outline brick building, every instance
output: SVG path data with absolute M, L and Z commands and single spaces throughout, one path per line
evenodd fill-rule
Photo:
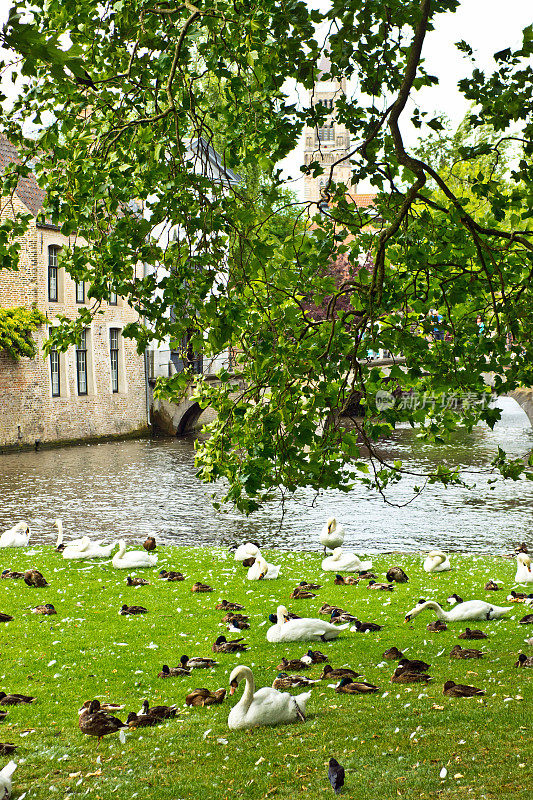
M 2 217 L 11 216 L 16 212 L 30 213 L 32 218 L 28 229 L 21 242 L 19 271 L 0 269 L 0 307 L 37 307 L 50 321 L 35 333 L 38 350 L 36 357 L 16 360 L 0 349 L 0 449 L 34 446 L 38 443 L 55 443 L 140 434 L 148 429 L 148 416 L 144 357 L 137 354 L 134 341 L 121 337 L 124 326 L 138 317 L 136 313 L 122 298 L 111 297 L 85 331 L 82 342 L 65 353 L 54 351 L 45 359 L 41 347 L 48 334 L 47 327 L 58 324 L 58 315 L 75 318 L 80 308 L 87 303 L 87 287 L 83 282 L 77 283 L 58 265 L 58 251 L 70 241 L 55 226 L 41 220 L 40 210 L 45 197 L 32 174 L 20 180 L 14 198 L 2 201 Z M 0 171 L 16 157 L 15 150 L 6 139 L 0 137 Z

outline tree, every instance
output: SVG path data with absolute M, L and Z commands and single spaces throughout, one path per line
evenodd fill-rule
M 496 53 L 497 69 L 491 76 L 476 70 L 460 86 L 474 106 L 469 123 L 474 130 L 490 124 L 499 138 L 462 145 L 457 154 L 476 178 L 468 198 L 426 158 L 408 151 L 401 128 L 409 117 L 424 132 L 442 125 L 418 107 L 416 90 L 437 83 L 423 68 L 423 39 L 443 13 L 454 13 L 458 0 L 333 0 L 327 13 L 311 10 L 298 0 L 206 0 L 197 4 L 130 0 L 113 0 L 104 6 L 92 0 L 52 0 L 44 11 L 22 2 L 27 21 L 12 13 L 3 40 L 21 56 L 29 87 L 4 130 L 33 156 L 48 198 L 47 214 L 68 234 L 83 236 L 63 257 L 68 271 L 89 282 L 96 305 L 112 289 L 133 303 L 145 321 L 126 330 L 143 348 L 153 334 L 179 339 L 189 329 L 205 331 L 208 356 L 231 346 L 240 353 L 235 374 L 222 373 L 220 387 L 200 386 L 198 396 L 219 411 L 209 439 L 198 446 L 198 472 L 205 481 L 227 480 L 226 500 L 248 513 L 275 492 L 291 492 L 302 485 L 348 489 L 359 476 L 381 490 L 403 475 L 402 463 L 384 464 L 375 443 L 402 420 L 421 427 L 420 434 L 438 441 L 461 424 L 469 428 L 481 419 L 493 425 L 499 414 L 483 401 L 450 408 L 450 393 L 486 398 L 485 372 L 494 372 L 496 393 L 503 394 L 520 384 L 531 385 L 532 341 L 532 267 L 531 188 L 533 184 L 531 98 L 533 33 L 526 28 L 521 49 Z M 356 209 L 346 198 L 346 188 L 325 175 L 329 207 L 302 204 L 296 215 L 306 224 L 278 226 L 277 217 L 286 206 L 277 184 L 276 164 L 295 146 L 304 124 L 320 126 L 327 112 L 321 105 L 299 108 L 288 102 L 282 87 L 289 78 L 310 90 L 322 51 L 330 57 L 330 79 L 358 80 L 359 95 L 336 100 L 336 113 L 351 133 L 354 183 L 369 177 L 377 192 L 375 209 Z M 213 187 L 192 165 L 186 142 L 198 136 L 223 142 L 222 159 L 234 170 L 258 167 L 273 178 L 261 202 L 236 187 Z M 504 180 L 485 164 L 511 137 L 521 142 L 522 154 Z M 386 376 L 365 360 L 368 347 L 402 353 L 405 363 Z M 340 429 L 337 414 L 361 396 L 367 415 L 354 432 Z M 366 264 L 340 281 L 324 267 L 342 256 L 350 266 L 362 261 Z M 165 265 L 168 277 L 133 278 L 137 261 Z M 19 120 L 31 118 L 43 127 L 37 143 L 23 139 Z M 459 472 L 443 467 L 419 481 L 458 481 Z M 164 247 L 153 233 L 165 223 L 180 233 Z M 413 407 L 399 401 L 397 385 L 425 399 Z M 500 457 L 500 471 L 516 477 L 526 466 Z M 446 340 L 433 342 L 433 308 L 441 317 Z M 56 338 L 64 346 L 76 335 L 76 326 L 65 325 Z M 490 335 L 480 340 L 476 317 L 482 307 Z M 174 376 L 166 387 L 171 394 L 181 391 L 187 376 Z M 360 455 L 360 437 L 371 453 L 372 475 Z M 330 34 L 324 45 L 314 31 L 325 22 Z M 131 210 L 132 198 L 143 203 L 143 217 Z M 485 201 L 473 212 L 472 192 Z M 320 316 L 310 313 L 310 305 L 328 310 Z M 87 324 L 90 311 L 84 310 L 77 326 Z M 177 310 L 172 322 L 165 313 L 170 306 Z M 301 169 L 318 173 L 316 162 Z

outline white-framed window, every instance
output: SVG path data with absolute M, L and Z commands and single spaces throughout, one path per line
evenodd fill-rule
M 85 284 L 84 280 L 75 282 L 75 300 L 77 304 L 85 304 Z
M 52 397 L 59 397 L 61 394 L 60 362 L 60 354 L 58 350 L 54 348 L 49 352 L 50 364 L 51 388 Z M 49 328 L 49 335 L 51 335 L 53 329 Z
M 319 128 L 318 129 L 318 140 L 321 142 L 335 142 L 335 131 L 334 126 L 324 126 Z
M 108 304 L 110 305 L 117 306 L 118 304 L 118 297 L 116 292 L 112 291 L 110 291 L 109 295 Z
M 112 393 L 119 393 L 119 352 L 120 330 L 119 328 L 109 328 L 110 354 L 111 384 Z
M 78 395 L 88 395 L 88 371 L 87 348 L 87 332 L 85 329 L 81 335 L 79 343 L 76 346 L 76 361 L 77 389 Z
M 48 298 L 49 302 L 59 302 L 59 275 L 58 258 L 59 246 L 53 245 L 48 247 Z

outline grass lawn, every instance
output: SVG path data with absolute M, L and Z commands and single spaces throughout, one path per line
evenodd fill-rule
M 449 593 L 509 606 L 504 599 L 513 585 L 516 561 L 486 556 L 451 556 L 453 571 L 432 577 L 423 572 L 419 555 L 393 555 L 374 557 L 374 570 L 382 580 L 387 567 L 400 565 L 411 579 L 390 593 L 366 590 L 366 581 L 359 586 L 334 586 L 332 573 L 321 573 L 319 554 L 264 551 L 269 561 L 283 564 L 279 580 L 247 582 L 245 569 L 223 550 L 158 547 L 158 567 L 134 572 L 152 581 L 149 586 L 126 587 L 126 571 L 113 569 L 110 562 L 67 562 L 49 548 L 2 550 L 1 569 L 40 568 L 51 586 L 41 589 L 27 587 L 22 580 L 0 580 L 0 611 L 14 616 L 14 621 L 0 625 L 3 691 L 35 695 L 34 705 L 10 707 L 0 727 L 0 741 L 17 743 L 13 797 L 27 791 L 27 798 L 150 798 L 154 800 L 221 800 L 227 797 L 291 799 L 328 796 L 327 763 L 332 755 L 347 769 L 344 796 L 369 800 L 453 798 L 524 800 L 531 798 L 531 707 L 533 670 L 514 668 L 518 652 L 533 653 L 523 640 L 533 635 L 533 627 L 517 623 L 529 609 L 517 603 L 508 617 L 500 621 L 450 624 L 446 632 L 430 633 L 425 625 L 436 617 L 428 610 L 406 625 L 403 616 L 422 597 L 445 603 Z M 272 684 L 281 657 L 296 658 L 307 652 L 306 643 L 270 644 L 266 641 L 267 617 L 282 602 L 302 616 L 316 616 L 322 602 L 339 605 L 364 620 L 384 624 L 382 632 L 362 634 L 345 630 L 337 641 L 309 645 L 327 654 L 333 667 L 349 665 L 382 689 L 378 695 L 337 695 L 326 680 L 313 685 L 306 723 L 229 732 L 226 721 L 231 706 L 239 700 L 243 686 L 220 706 L 187 709 L 184 696 L 195 687 L 227 688 L 229 673 L 238 662 L 251 666 L 258 687 Z M 98 741 L 79 732 L 77 711 L 83 701 L 96 697 L 126 704 L 122 719 L 146 698 L 152 703 L 179 703 L 183 713 L 160 726 L 128 732 L 125 745 L 116 734 Z M 212 656 L 211 645 L 220 634 L 228 634 L 214 605 L 222 599 L 244 604 L 252 626 L 242 634 L 250 645 L 248 653 L 216 656 L 220 666 L 210 670 L 194 670 L 191 677 L 157 678 L 163 664 L 177 666 L 180 656 Z M 430 685 L 400 685 L 389 682 L 396 662 L 384 662 L 380 654 L 393 645 L 432 664 Z M 485 698 L 447 698 L 441 689 L 447 678 L 485 689 Z M 301 580 L 323 583 L 314 600 L 288 600 L 293 587 Z M 482 660 L 450 660 L 449 651 L 457 643 L 487 652 Z M 459 643 L 457 636 L 467 625 L 485 630 L 489 639 Z M 146 616 L 124 617 L 117 614 L 123 603 L 147 606 Z M 157 578 L 160 568 L 181 570 L 187 579 L 173 584 Z M 29 609 L 46 601 L 55 605 L 58 616 L 36 616 Z M 212 594 L 194 594 L 189 590 L 198 579 L 214 587 Z M 492 577 L 504 586 L 503 592 L 485 592 L 483 586 Z M 323 665 L 315 665 L 304 674 L 317 678 Z

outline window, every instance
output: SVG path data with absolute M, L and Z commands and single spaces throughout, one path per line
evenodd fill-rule
M 88 395 L 87 370 L 87 332 L 84 330 L 81 335 L 80 342 L 76 346 L 76 359 L 77 381 L 78 395 Z
M 118 302 L 117 293 L 113 291 L 110 291 L 109 295 L 108 304 L 116 306 Z
M 58 255 L 59 247 L 55 246 L 49 246 L 48 251 L 48 300 L 51 302 L 58 302 Z
M 318 138 L 320 142 L 333 142 L 335 139 L 334 130 L 334 126 L 326 126 L 318 128 Z
M 56 348 L 50 350 L 50 359 L 51 381 L 51 387 L 52 397 L 56 397 L 60 396 L 60 355 Z M 50 336 L 52 333 L 52 327 L 49 331 Z
M 112 393 L 118 393 L 119 389 L 119 336 L 120 330 L 115 328 L 110 328 L 110 356 L 111 378 Z
M 76 303 L 81 304 L 85 303 L 85 285 L 83 280 L 75 283 L 75 295 Z

